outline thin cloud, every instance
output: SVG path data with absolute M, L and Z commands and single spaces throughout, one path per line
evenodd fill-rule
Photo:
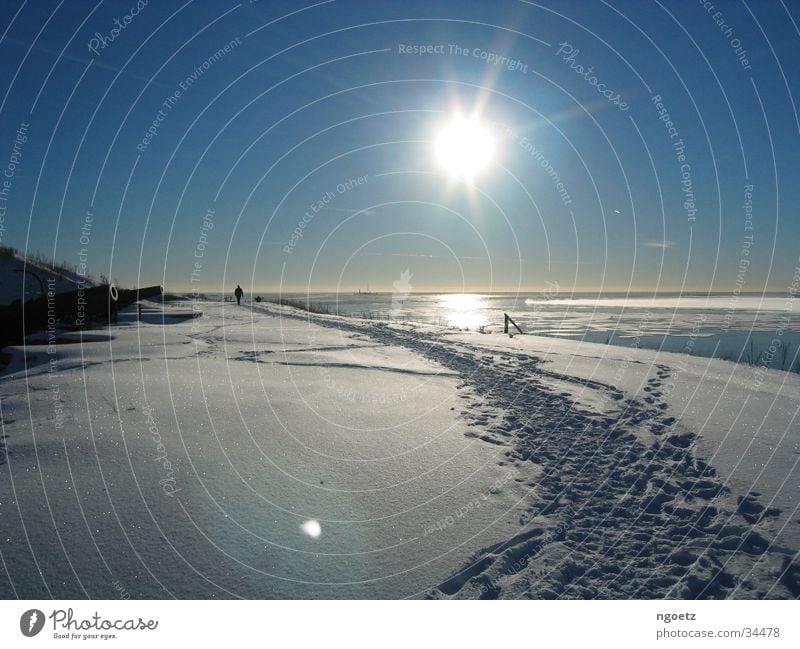
M 640 246 L 644 247 L 662 249 L 672 249 L 676 245 L 676 241 L 666 240 L 649 240 L 640 242 Z
M 371 216 L 375 213 L 367 209 L 357 209 L 345 208 L 329 207 L 328 209 L 333 211 L 346 212 L 344 213 L 354 214 L 359 213 L 366 216 Z

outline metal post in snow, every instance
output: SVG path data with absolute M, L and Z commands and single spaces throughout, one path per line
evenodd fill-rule
M 507 313 L 504 313 L 504 333 L 509 333 L 509 323 L 511 323 L 517 330 L 520 334 L 524 333 L 522 330 Z

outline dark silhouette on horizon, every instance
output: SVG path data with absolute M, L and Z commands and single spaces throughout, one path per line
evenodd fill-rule
M 237 305 L 241 303 L 241 299 L 243 295 L 243 291 L 240 285 L 237 284 L 237 287 L 234 292 L 237 301 Z

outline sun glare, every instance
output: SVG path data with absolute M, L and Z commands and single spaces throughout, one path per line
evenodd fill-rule
M 472 311 L 486 307 L 485 302 L 482 296 L 474 294 L 447 294 L 441 296 L 439 301 L 441 305 L 449 310 L 461 312 Z
M 488 306 L 483 296 L 472 294 L 449 294 L 440 296 L 439 305 L 443 308 L 442 319 L 450 325 L 460 328 L 475 329 L 488 324 L 485 310 Z
M 441 131 L 436 141 L 436 152 L 438 160 L 452 176 L 468 180 L 472 180 L 476 174 L 488 165 L 494 155 L 494 140 L 488 131 L 474 118 L 469 119 L 457 117 Z
M 321 533 L 321 525 L 317 520 L 311 519 L 304 522 L 301 526 L 301 530 L 308 536 L 315 539 L 320 537 Z

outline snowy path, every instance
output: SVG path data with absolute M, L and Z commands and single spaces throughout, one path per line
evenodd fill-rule
M 717 471 L 694 453 L 698 435 L 677 422 L 664 395 L 664 386 L 677 374 L 669 364 L 675 355 L 643 352 L 645 376 L 639 398 L 630 398 L 611 383 L 549 369 L 538 354 L 486 347 L 481 336 L 453 336 L 428 328 L 364 325 L 332 320 L 331 325 L 366 334 L 385 344 L 407 347 L 455 372 L 481 399 L 471 399 L 464 415 L 481 424 L 480 439 L 506 448 L 505 455 L 520 470 L 533 463 L 540 471 L 538 481 L 520 515 L 518 530 L 500 543 L 482 548 L 459 572 L 441 584 L 431 596 L 494 597 L 662 598 L 800 597 L 800 570 L 798 566 L 797 491 L 791 489 L 786 511 L 762 503 L 776 500 L 773 494 L 734 493 Z M 782 478 L 797 481 L 797 433 L 792 438 L 794 453 Z

